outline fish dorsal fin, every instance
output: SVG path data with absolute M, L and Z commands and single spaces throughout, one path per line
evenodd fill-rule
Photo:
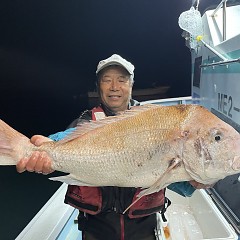
M 152 104 L 147 104 L 145 105 L 133 107 L 129 110 L 124 111 L 119 113 L 115 116 L 110 116 L 99 120 L 93 121 L 87 121 L 83 123 L 79 123 L 74 131 L 67 136 L 63 139 L 57 142 L 60 144 L 62 144 L 73 140 L 84 135 L 85 134 L 95 130 L 109 124 L 116 122 L 121 121 L 125 119 L 130 118 L 142 112 L 146 111 L 150 109 L 159 107 L 159 106 Z

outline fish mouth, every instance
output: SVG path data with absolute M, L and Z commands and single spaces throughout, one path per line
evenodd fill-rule
M 232 169 L 235 171 L 239 171 L 240 169 L 240 156 L 235 156 L 233 160 Z

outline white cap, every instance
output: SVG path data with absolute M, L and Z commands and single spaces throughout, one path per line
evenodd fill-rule
M 119 65 L 126 69 L 129 73 L 130 75 L 134 76 L 134 65 L 130 63 L 130 62 L 120 56 L 121 55 L 114 54 L 112 56 L 99 62 L 98 66 L 97 67 L 96 74 L 100 73 L 98 72 L 100 71 L 106 67 L 112 65 Z

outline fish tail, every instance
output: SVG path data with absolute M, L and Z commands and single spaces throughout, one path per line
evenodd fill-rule
M 30 144 L 29 140 L 27 137 L 15 130 L 7 124 L 4 121 L 0 120 L 0 165 L 16 165 L 17 161 L 21 159 L 25 154 L 26 150 L 26 144 Z

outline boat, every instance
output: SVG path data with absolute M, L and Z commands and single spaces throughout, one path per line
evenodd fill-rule
M 192 63 L 192 102 L 206 107 L 217 116 L 229 124 L 240 133 L 240 97 L 239 93 L 240 85 L 240 1 L 221 0 L 215 8 L 209 9 L 201 16 L 199 12 L 196 8 L 192 8 L 179 17 L 179 26 L 184 30 L 183 35 L 186 41 L 186 46 L 190 48 Z M 239 236 L 240 232 L 240 177 L 238 174 L 228 177 L 220 181 L 209 191 L 209 195 Z
M 240 85 L 240 0 L 230 1 L 225 0 L 219 1 L 218 5 L 202 14 L 199 12 L 197 7 L 200 1 L 193 1 L 191 9 L 182 13 L 179 18 L 179 26 L 184 30 L 182 35 L 186 41 L 186 46 L 189 47 L 192 60 L 192 89 L 191 96 L 183 98 L 169 99 L 151 99 L 152 95 L 163 94 L 167 92 L 168 87 L 162 88 L 159 93 L 157 89 L 137 90 L 133 93 L 133 97 L 147 97 L 141 100 L 143 105 L 147 103 L 169 105 L 196 103 L 206 107 L 216 115 L 231 125 L 238 131 L 240 131 L 240 97 L 239 93 Z M 160 221 L 159 226 L 159 240 L 189 239 L 224 240 L 222 239 L 235 240 L 240 239 L 240 179 L 239 174 L 220 180 L 211 190 L 196 190 L 192 197 L 188 198 L 184 198 L 167 190 L 167 195 L 172 201 L 172 206 L 176 206 L 177 211 L 187 208 L 186 213 L 190 209 L 192 214 L 188 220 L 187 225 L 182 226 L 180 222 L 181 218 L 175 218 L 175 227 L 171 235 L 167 237 L 164 231 L 166 227 L 173 225 L 173 220 L 166 224 Z M 39 239 L 56 239 L 60 240 L 67 239 L 81 239 L 81 234 L 77 229 L 76 219 L 77 215 L 77 210 L 63 203 L 64 196 L 66 191 L 67 185 L 63 184 L 59 189 L 18 236 L 16 240 Z M 88 92 L 89 100 L 97 100 L 97 92 Z M 186 226 L 189 226 L 188 233 L 195 234 L 195 238 L 181 235 L 186 230 Z M 200 229 L 202 234 L 201 238 L 196 238 L 196 232 L 200 236 Z M 195 220 L 193 224 L 193 216 Z

